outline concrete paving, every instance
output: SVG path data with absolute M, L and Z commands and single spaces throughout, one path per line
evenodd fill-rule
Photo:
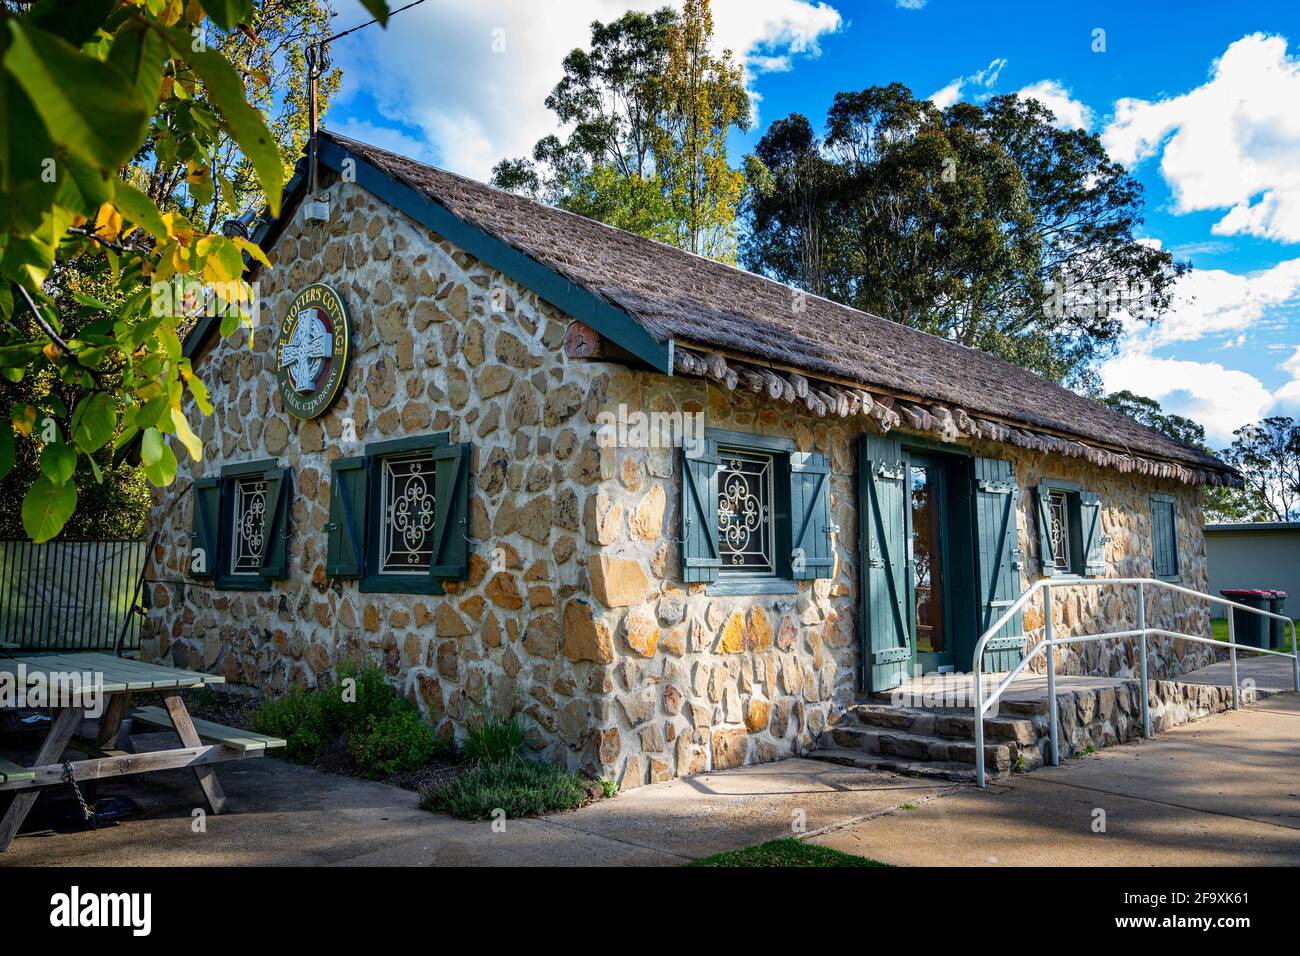
M 26 830 L 0 858 L 0 866 L 31 865 L 117 866 L 254 865 L 679 865 L 697 857 L 787 835 L 853 823 L 906 802 L 919 804 L 954 787 L 798 759 L 681 779 L 619 795 L 576 812 L 508 822 L 502 834 L 486 822 L 464 822 L 418 809 L 415 793 L 265 758 L 223 765 L 218 771 L 234 811 L 206 819 L 206 832 L 195 833 L 193 813 L 202 799 L 189 771 L 169 771 L 102 787 L 101 794 L 127 794 L 143 806 L 144 816 L 100 830 Z M 66 802 L 70 796 L 56 792 L 56 800 Z
M 1115 747 L 980 790 L 964 788 L 913 810 L 900 810 L 812 838 L 822 845 L 899 865 L 1300 865 L 1300 697 L 1286 693 L 1245 709 L 1182 725 L 1147 741 Z M 1105 832 L 1094 829 L 1102 819 Z
M 1300 697 L 1288 692 L 1246 709 L 1175 727 L 1150 741 L 1115 747 L 979 791 L 965 785 L 923 780 L 800 759 L 703 775 L 631 791 L 571 813 L 507 822 L 505 831 L 418 810 L 416 794 L 379 784 L 328 774 L 269 758 L 224 764 L 218 769 L 234 812 L 206 819 L 206 832 L 193 832 L 201 795 L 189 771 L 170 771 L 104 785 L 101 793 L 129 795 L 143 806 L 143 816 L 97 831 L 28 828 L 0 858 L 0 865 L 443 865 L 679 865 L 691 859 L 800 832 L 818 843 L 900 865 L 1300 864 Z M 70 794 L 58 788 L 38 804 L 70 801 Z M 1092 830 L 1099 809 L 1105 812 L 1105 833 Z
M 1238 679 L 1243 685 L 1250 680 L 1258 689 L 1266 691 L 1295 691 L 1295 684 L 1293 659 L 1273 654 L 1248 656 L 1244 652 L 1238 658 Z M 1222 686 L 1231 686 L 1231 663 L 1226 660 L 1189 673 L 1178 679 L 1184 682 Z

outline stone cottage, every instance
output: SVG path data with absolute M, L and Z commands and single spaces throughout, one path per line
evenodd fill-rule
M 202 421 L 203 459 L 155 497 L 156 554 L 144 653 L 276 692 L 329 679 L 341 660 L 374 659 L 446 736 L 484 709 L 522 712 L 539 753 L 630 786 L 807 751 L 840 710 L 917 672 L 969 670 L 975 640 L 1036 577 L 1157 576 L 1206 588 L 1201 486 L 1236 481 L 1224 464 L 997 358 L 327 132 L 320 139 L 320 201 L 308 204 L 301 173 L 291 185 L 282 216 L 254 235 L 275 264 L 254 274 L 262 304 L 255 333 L 219 337 L 216 320 L 202 320 L 184 344 L 209 386 L 215 412 Z M 1132 619 L 1128 598 L 1097 589 L 1062 590 L 1057 618 L 1064 633 L 1084 633 Z M 1063 648 L 1057 665 L 1064 673 L 1134 674 L 1131 643 Z M 1164 595 L 1149 606 L 1150 621 L 1183 633 L 1208 634 L 1204 608 Z M 1003 629 L 986 664 L 1007 668 L 1042 634 L 1037 611 Z M 1209 651 L 1192 642 L 1151 641 L 1153 678 L 1202 665 Z

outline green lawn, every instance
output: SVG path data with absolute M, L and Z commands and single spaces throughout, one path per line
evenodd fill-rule
M 885 867 L 890 865 L 870 859 L 807 843 L 796 838 L 789 837 L 699 859 L 687 865 L 694 867 Z
M 1228 637 L 1228 622 L 1226 618 L 1211 618 L 1212 636 L 1215 640 L 1227 642 Z M 1285 650 L 1291 650 L 1291 643 L 1290 636 L 1287 634 Z M 1297 632 L 1300 632 L 1300 619 L 1296 619 Z

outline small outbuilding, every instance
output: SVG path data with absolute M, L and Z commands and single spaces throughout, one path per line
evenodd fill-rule
M 144 653 L 183 667 L 203 667 L 273 692 L 329 680 L 340 660 L 375 659 L 444 735 L 459 734 L 481 707 L 524 714 L 539 752 L 628 786 L 806 751 L 836 712 L 917 672 L 968 670 L 977 637 L 1038 577 L 1156 576 L 1207 589 L 1202 486 L 1237 481 L 1225 464 L 1000 359 L 328 132 L 320 137 L 321 200 L 306 219 L 304 176 L 294 179 L 281 215 L 255 235 L 274 264 L 255 273 L 260 322 L 223 339 L 216 318 L 201 321 L 184 344 L 210 388 L 214 412 L 201 423 L 205 457 L 157 495 L 152 520 L 161 533 Z M 1059 595 L 1058 634 L 1094 632 L 1133 619 L 1132 596 L 1081 589 Z M 1062 647 L 1059 668 L 1065 673 L 1134 675 L 1140 667 L 1128 642 Z M 1209 636 L 1206 607 L 1165 593 L 1148 601 L 1151 624 Z M 1152 639 L 1151 677 L 1190 670 L 1209 660 L 1203 645 Z M 1039 611 L 1006 626 L 989 663 L 1009 668 L 1043 631 Z
M 1209 524 L 1204 528 L 1210 590 L 1216 594 L 1225 589 L 1266 589 L 1286 592 L 1292 613 L 1300 604 L 1300 522 L 1249 522 L 1230 524 Z M 1220 606 L 1215 609 L 1215 616 L 1223 617 L 1226 610 Z

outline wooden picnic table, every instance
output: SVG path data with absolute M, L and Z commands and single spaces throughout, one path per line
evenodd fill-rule
M 267 749 L 284 746 L 283 740 L 193 719 L 185 706 L 182 692 L 224 682 L 224 677 L 94 653 L 40 654 L 0 658 L 0 675 L 9 673 L 17 688 L 30 687 L 32 674 L 89 676 L 90 685 L 66 681 L 57 701 L 51 700 L 51 725 L 33 764 L 25 767 L 0 757 L 0 791 L 15 791 L 14 801 L 0 820 L 0 853 L 11 843 L 43 789 L 66 783 L 65 751 L 72 748 L 86 756 L 69 764 L 75 781 L 95 781 L 174 768 L 192 767 L 212 813 L 219 814 L 226 808 L 226 799 L 212 763 L 263 756 Z M 174 731 L 180 738 L 181 748 L 137 752 L 130 738 L 136 723 Z M 164 706 L 129 710 L 131 695 L 143 691 L 160 693 Z M 83 726 L 89 711 L 103 708 L 98 720 Z

